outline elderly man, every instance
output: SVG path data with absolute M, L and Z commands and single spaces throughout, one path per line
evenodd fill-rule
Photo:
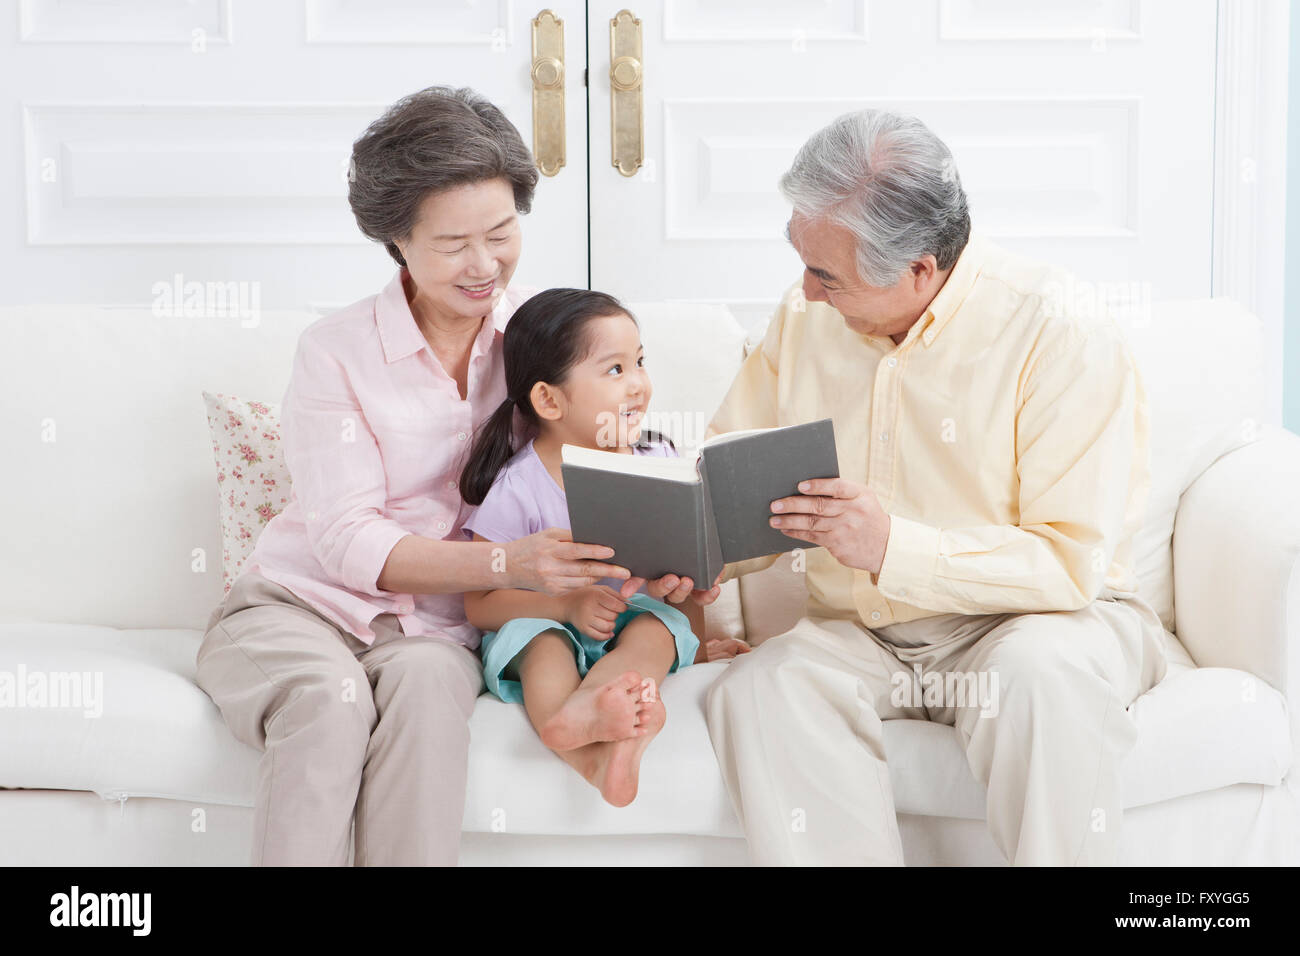
M 1011 255 L 972 234 L 966 199 L 947 147 L 917 119 L 868 109 L 841 117 L 807 141 L 780 186 L 794 208 L 786 233 L 806 268 L 737 376 L 708 433 L 833 418 L 842 478 L 804 482 L 799 495 L 773 502 L 773 526 L 806 543 L 807 606 L 797 626 L 735 661 L 710 690 L 707 708 L 713 746 L 756 864 L 903 864 L 881 721 L 904 717 L 954 725 L 974 776 L 987 787 L 987 823 L 993 840 L 1012 864 L 1110 864 L 1116 861 L 1122 807 L 1118 767 L 1136 735 L 1126 707 L 1165 675 L 1162 624 L 1137 594 L 1132 541 L 1142 519 L 1148 490 L 1148 410 L 1134 361 L 1114 321 L 1066 301 L 1069 276 Z M 727 566 L 724 580 L 770 566 L 769 557 Z

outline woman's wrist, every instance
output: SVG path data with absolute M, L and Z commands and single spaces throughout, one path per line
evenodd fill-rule
M 515 539 L 496 546 L 504 548 L 504 553 L 500 555 L 499 570 L 495 555 L 492 568 L 496 583 L 490 586 L 514 589 L 527 589 L 528 576 L 522 567 L 522 563 L 519 558 L 521 539 Z

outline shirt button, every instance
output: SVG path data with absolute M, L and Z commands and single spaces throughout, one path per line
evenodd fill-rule
M 881 617 L 881 613 L 878 611 L 873 611 L 870 616 L 873 621 L 878 621 Z
M 887 360 L 887 364 L 890 368 L 897 366 L 897 361 L 896 357 L 889 357 Z
M 457 438 L 462 441 L 467 440 L 467 434 L 463 431 L 458 433 Z
M 448 527 L 446 521 L 439 521 L 437 526 L 440 531 L 445 531 Z
M 888 432 L 882 432 L 879 437 L 881 442 L 886 442 L 889 440 L 889 436 Z

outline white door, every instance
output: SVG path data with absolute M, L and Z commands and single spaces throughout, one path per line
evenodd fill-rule
M 632 300 L 669 298 L 723 301 L 753 330 L 761 327 L 784 289 L 799 278 L 803 267 L 781 233 L 789 213 L 776 184 L 806 137 L 843 112 L 870 105 L 915 113 L 951 147 L 971 203 L 973 226 L 1007 247 L 1067 267 L 1115 305 L 1210 294 L 1216 13 L 1214 0 L 940 0 L 874 4 L 859 0 L 667 0 L 628 5 L 642 23 L 645 164 L 625 178 L 610 164 L 610 20 L 623 6 L 616 0 L 591 0 L 590 9 L 592 285 Z
M 310 0 L 259 2 L 206 0 L 19 0 L 19 14 L 0 17 L 0 107 L 9 147 L 0 156 L 0 221 L 12 225 L 0 240 L 4 304 L 55 302 L 147 306 L 159 281 L 242 282 L 255 284 L 261 307 L 332 309 L 377 291 L 396 268 L 384 249 L 361 238 L 346 202 L 346 166 L 351 143 L 384 108 L 402 96 L 435 83 L 473 87 L 497 103 L 532 144 L 531 19 L 547 6 L 565 21 L 568 165 L 539 183 L 533 213 L 524 220 L 524 254 L 516 278 L 532 285 L 587 285 L 585 27 L 583 0 L 549 0 L 530 5 L 502 0 Z

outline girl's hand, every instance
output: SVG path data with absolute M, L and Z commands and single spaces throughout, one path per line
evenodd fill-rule
M 600 641 L 610 640 L 613 636 L 613 628 L 618 615 L 626 609 L 627 603 L 611 588 L 604 585 L 592 585 L 579 588 L 563 596 L 565 621 L 573 625 L 583 634 Z
M 752 652 L 752 647 L 742 640 L 731 638 L 723 640 L 714 640 L 706 642 L 706 659 L 710 662 L 714 661 L 731 659 L 741 654 Z
M 681 604 L 689 597 L 698 605 L 705 606 L 714 602 L 720 594 L 720 582 L 724 572 L 720 572 L 711 589 L 695 589 L 691 578 L 669 574 L 649 582 L 644 578 L 630 577 L 621 585 L 620 596 L 626 598 L 645 584 L 649 596 L 668 603 Z
M 554 596 L 591 585 L 604 578 L 630 579 L 630 572 L 625 568 L 595 560 L 614 556 L 614 550 L 604 546 L 574 543 L 568 530 L 550 528 L 506 544 L 505 571 L 507 578 L 500 586 L 538 591 Z

